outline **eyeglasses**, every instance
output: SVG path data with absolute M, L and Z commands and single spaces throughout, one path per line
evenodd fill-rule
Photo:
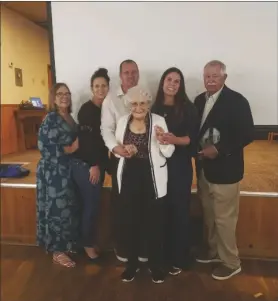
M 56 96 L 60 98 L 64 97 L 62 96 L 69 97 L 71 96 L 71 93 L 69 92 L 64 93 L 60 92 L 59 92 L 55 94 L 57 95 Z

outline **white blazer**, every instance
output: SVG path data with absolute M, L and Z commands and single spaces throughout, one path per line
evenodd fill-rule
M 149 112 L 149 137 L 148 142 L 149 156 L 156 198 L 160 198 L 166 195 L 167 193 L 168 171 L 166 158 L 171 157 L 175 149 L 175 145 L 161 145 L 157 140 L 154 129 L 155 125 L 157 125 L 164 129 L 165 132 L 169 132 L 164 118 L 158 115 Z M 125 134 L 131 115 L 129 114 L 120 118 L 117 124 L 116 129 L 115 136 L 118 144 L 123 144 Z M 119 193 L 121 192 L 122 176 L 124 166 L 125 162 L 125 158 L 115 154 L 119 158 L 120 158 L 117 171 L 117 177 Z

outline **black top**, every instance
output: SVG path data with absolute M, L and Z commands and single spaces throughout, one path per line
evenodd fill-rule
M 220 154 L 213 160 L 209 159 L 197 160 L 197 176 L 202 168 L 203 168 L 205 176 L 209 182 L 217 184 L 230 184 L 239 182 L 243 178 L 244 170 L 243 148 L 252 142 L 254 138 L 254 125 L 251 110 L 248 101 L 239 93 L 232 90 L 225 86 L 224 86 L 218 98 L 199 132 L 199 143 L 208 132 L 213 132 L 217 133 L 217 140 L 214 144 Z M 201 120 L 203 113 L 206 101 L 206 96 L 204 92 L 195 99 L 195 103 Z
M 103 168 L 107 168 L 108 158 L 108 150 L 105 145 L 100 131 L 101 119 L 101 108 L 97 106 L 90 100 L 83 104 L 80 109 L 78 113 L 79 133 L 78 131 L 79 143 L 79 149 L 75 152 L 74 157 L 86 162 L 89 166 L 93 166 L 97 165 Z
M 184 156 L 191 160 L 192 156 L 195 156 L 197 148 L 197 139 L 199 127 L 199 119 L 197 111 L 193 103 L 189 101 L 184 104 L 180 119 L 177 115 L 175 106 L 163 105 L 153 109 L 153 113 L 155 113 L 165 118 L 168 129 L 168 131 L 178 137 L 189 136 L 190 140 L 190 145 L 175 145 L 175 150 L 172 156 L 178 155 Z
M 147 122 L 146 127 L 146 132 L 141 134 L 133 133 L 130 129 L 130 123 L 132 119 L 131 118 L 128 124 L 127 129 L 125 133 L 124 139 L 124 143 L 125 145 L 132 144 L 136 146 L 137 150 L 137 152 L 134 157 L 144 159 L 148 159 L 149 157 L 148 143 L 149 129 L 149 122 Z

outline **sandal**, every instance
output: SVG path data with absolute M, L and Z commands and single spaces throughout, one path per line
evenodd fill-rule
M 86 254 L 89 258 L 89 259 L 94 261 L 95 260 L 99 258 L 99 255 L 95 248 L 84 247 L 85 252 Z
M 76 263 L 69 258 L 65 253 L 60 252 L 57 252 L 53 253 L 53 262 L 56 264 L 58 264 L 68 268 L 71 268 L 76 266 Z

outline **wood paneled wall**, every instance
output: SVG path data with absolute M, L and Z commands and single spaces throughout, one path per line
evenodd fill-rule
M 240 256 L 245 257 L 270 258 L 278 258 L 278 228 L 275 223 L 278 215 L 278 198 L 256 197 L 252 197 L 242 196 L 240 200 L 240 210 L 239 219 L 237 227 L 237 239 Z M 36 190 L 23 188 L 1 188 L 1 243 L 36 245 Z M 112 245 L 111 224 L 111 212 L 110 189 L 103 189 L 99 219 L 98 236 L 98 244 L 101 249 L 111 249 Z M 202 220 L 202 210 L 197 196 L 193 194 L 191 212 L 193 220 Z M 200 232 L 193 228 L 191 229 L 198 238 L 195 243 L 202 240 L 202 228 Z
M 263 258 L 274 258 L 278 259 L 278 229 L 277 225 L 278 207 L 278 197 L 255 197 L 245 196 L 240 198 L 240 206 L 239 217 L 237 227 L 237 241 L 241 256 Z
M 1 104 L 1 156 L 7 154 L 14 153 L 18 151 L 17 130 L 16 122 L 15 118 L 14 111 L 18 109 L 18 105 L 14 104 Z
M 18 105 L 14 104 L 2 104 L 1 107 L 1 156 L 9 154 L 16 153 L 22 151 L 22 145 L 21 141 L 23 138 L 24 144 L 24 149 L 32 149 L 37 148 L 37 135 L 41 121 L 45 117 L 41 114 L 35 114 L 31 112 L 34 118 L 26 118 L 22 120 L 23 124 L 23 130 L 25 134 L 19 137 L 20 127 L 19 129 L 16 120 L 15 111 L 18 110 Z
M 29 245 L 36 245 L 36 189 L 16 188 L 1 188 L 1 241 L 4 241 L 8 243 L 22 244 Z

